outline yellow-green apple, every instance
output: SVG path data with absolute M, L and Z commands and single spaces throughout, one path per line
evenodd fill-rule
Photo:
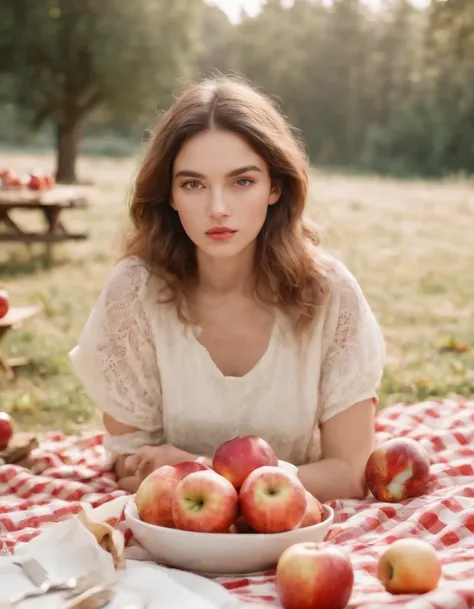
M 141 483 L 135 495 L 135 503 L 141 520 L 150 524 L 166 527 L 174 527 L 171 505 L 172 499 L 176 489 L 181 480 L 192 473 L 205 470 L 211 471 L 210 468 L 203 464 L 195 461 L 184 461 L 173 465 L 165 465 L 160 467 L 149 474 Z
M 9 308 L 9 304 L 8 293 L 4 290 L 0 290 L 0 319 L 4 317 L 8 312 Z
M 414 538 L 407 538 L 394 541 L 379 557 L 377 576 L 386 590 L 393 594 L 422 594 L 433 590 L 437 587 L 441 574 L 441 562 L 434 548 L 426 541 Z
M 343 609 L 347 604 L 351 596 L 354 580 L 353 568 L 350 559 L 343 551 L 333 546 L 326 546 L 316 543 L 309 542 L 294 544 L 285 550 L 281 555 L 277 565 L 276 574 L 276 589 L 281 603 L 284 609 Z
M 239 501 L 242 514 L 251 527 L 261 533 L 277 533 L 291 530 L 299 527 L 305 515 L 307 503 L 306 490 L 298 478 L 277 466 L 263 466 L 252 471 L 241 486 L 239 494 Z
M 323 519 L 323 514 L 324 514 L 322 506 L 318 499 L 317 499 L 308 491 L 306 491 L 306 496 L 307 504 L 305 514 L 301 523 L 300 528 L 311 526 L 321 523 Z
M 4 412 L 0 412 L 0 450 L 4 450 L 7 448 L 11 438 L 14 432 L 13 420 L 8 414 Z
M 408 498 L 424 494 L 428 488 L 430 477 L 430 463 L 428 455 L 422 446 L 413 439 L 401 437 L 391 439 L 379 445 L 371 454 L 366 464 L 365 475 L 367 486 L 376 499 L 387 502 L 398 502 Z
M 239 489 L 244 481 L 251 472 L 261 466 L 274 466 L 278 465 L 278 458 L 271 446 L 262 438 L 255 435 L 249 435 L 245 436 L 238 436 L 221 444 L 216 450 L 213 457 L 213 469 L 218 473 L 226 478 L 233 484 L 236 489 Z
M 172 501 L 172 516 L 177 529 L 199 532 L 216 533 L 226 533 L 236 520 L 238 508 L 238 493 L 232 484 L 225 478 L 208 468 L 208 471 L 201 471 L 190 474 L 181 481 L 175 491 Z

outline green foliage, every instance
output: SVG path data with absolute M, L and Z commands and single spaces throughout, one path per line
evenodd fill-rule
M 267 3 L 255 19 L 246 19 L 226 37 L 226 44 L 218 37 L 214 53 L 212 47 L 207 49 L 205 65 L 214 67 L 223 72 L 235 71 L 244 75 L 257 85 L 280 100 L 287 115 L 303 131 L 313 162 L 323 166 L 343 166 L 399 175 L 417 174 L 429 177 L 458 172 L 473 173 L 474 167 L 474 2 L 467 0 L 433 1 L 427 10 L 416 9 L 408 0 L 384 0 L 376 13 L 363 0 L 335 0 L 331 3 L 314 0 L 296 0 L 291 8 L 286 8 L 277 0 Z
M 39 123 L 46 118 L 53 118 L 59 121 L 72 112 L 82 116 L 102 103 L 112 109 L 114 114 L 132 120 L 137 114 L 154 107 L 160 95 L 168 94 L 177 76 L 187 75 L 190 64 L 189 59 L 195 42 L 200 5 L 199 0 L 137 0 L 132 3 L 113 0 L 2 0 L 0 4 L 0 54 L 3 58 L 1 65 L 2 71 L 14 76 L 14 98 L 21 107 L 31 112 Z
M 161 96 L 168 95 L 177 78 L 188 75 L 199 29 L 199 17 L 202 5 L 200 0 L 136 0 L 132 2 L 115 0 L 0 0 L 0 72 L 8 81 L 8 86 L 0 86 L 0 95 L 15 103 L 21 112 L 19 120 L 39 128 L 47 120 L 55 124 L 58 157 L 56 178 L 68 182 L 76 180 L 75 166 L 85 119 L 94 109 L 106 108 L 111 118 L 132 122 L 145 113 L 151 114 Z
M 165 109 L 186 80 L 217 71 L 241 75 L 277 100 L 292 123 L 301 130 L 314 164 L 404 176 L 417 175 L 428 177 L 474 172 L 474 2 L 470 0 L 433 0 L 425 10 L 415 7 L 410 0 L 380 0 L 378 12 L 365 0 L 295 0 L 291 6 L 280 0 L 268 0 L 256 18 L 245 18 L 234 27 L 222 11 L 199 0 L 100 0 L 0 0 L 0 98 L 13 100 L 18 106 L 0 115 L 0 138 L 25 142 L 25 129 L 12 133 L 12 124 L 21 123 L 26 118 L 39 124 L 44 119 L 59 125 L 76 118 L 88 117 L 81 133 L 96 138 L 98 133 L 122 137 L 126 143 L 139 141 L 141 134 L 155 119 L 155 108 Z M 110 150 L 111 138 L 103 151 Z

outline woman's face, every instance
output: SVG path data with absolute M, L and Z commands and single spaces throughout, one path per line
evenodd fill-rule
M 209 130 L 193 137 L 184 144 L 174 162 L 173 171 L 171 204 L 179 215 L 184 230 L 197 247 L 212 258 L 235 256 L 253 244 L 264 223 L 269 205 L 275 203 L 280 195 L 279 189 L 273 187 L 265 161 L 239 136 L 231 132 L 220 130 Z

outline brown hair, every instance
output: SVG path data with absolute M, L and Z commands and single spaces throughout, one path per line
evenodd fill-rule
M 222 129 L 238 134 L 267 162 L 272 182 L 281 185 L 281 195 L 276 204 L 269 206 L 267 216 L 257 240 L 256 260 L 257 288 L 260 296 L 263 292 L 272 294 L 274 303 L 283 311 L 291 315 L 297 327 L 302 329 L 315 319 L 318 306 L 324 299 L 328 287 L 322 264 L 316 258 L 315 247 L 319 242 L 318 234 L 303 218 L 308 189 L 308 163 L 303 148 L 290 127 L 272 102 L 247 84 L 237 79 L 218 77 L 194 84 L 184 91 L 160 120 L 152 136 L 137 175 L 130 202 L 131 227 L 125 243 L 124 257 L 137 256 L 147 265 L 152 275 L 162 278 L 169 289 L 169 301 L 175 303 L 181 320 L 187 321 L 183 312 L 186 296 L 197 281 L 197 267 L 194 243 L 187 236 L 176 213 L 170 205 L 173 163 L 181 147 L 186 140 L 203 131 L 210 129 Z

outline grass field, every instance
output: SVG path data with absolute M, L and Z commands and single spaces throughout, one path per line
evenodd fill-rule
M 343 259 L 359 280 L 383 328 L 387 343 L 388 359 L 380 394 L 382 405 L 403 401 L 411 402 L 431 396 L 474 395 L 474 183 L 467 181 L 423 182 L 401 182 L 372 178 L 314 173 L 312 180 L 312 202 L 309 211 L 324 227 L 324 244 Z M 132 182 L 137 159 L 83 159 L 79 163 L 79 176 L 93 185 L 86 187 L 91 209 L 65 214 L 65 222 L 76 228 L 87 227 L 91 234 L 88 241 L 56 247 L 56 264 L 50 269 L 44 268 L 41 247 L 35 247 L 30 254 L 24 246 L 3 247 L 0 251 L 0 283 L 9 291 L 12 304 L 38 304 L 42 310 L 41 315 L 10 335 L 4 345 L 7 353 L 31 356 L 32 364 L 18 371 L 15 381 L 0 382 L 0 409 L 11 412 L 22 428 L 30 430 L 61 429 L 70 432 L 88 428 L 99 423 L 94 407 L 71 370 L 67 353 L 74 344 L 119 253 L 123 228 L 126 223 L 126 192 Z M 53 157 L 0 151 L 0 166 L 10 166 L 19 171 L 27 171 L 37 167 L 52 171 Z M 40 220 L 27 214 L 22 218 L 32 224 Z

